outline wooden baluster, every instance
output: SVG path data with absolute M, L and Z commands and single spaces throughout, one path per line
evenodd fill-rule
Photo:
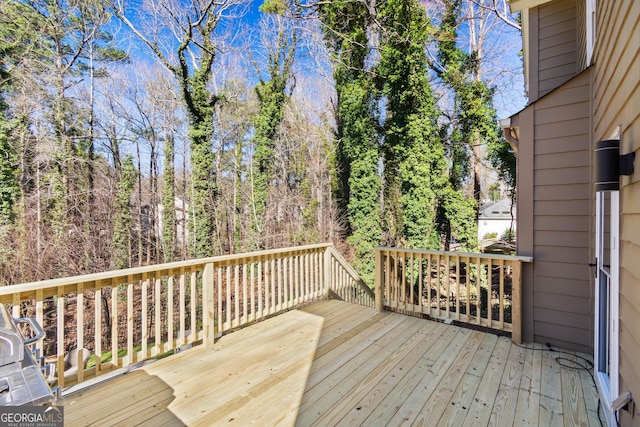
M 127 286 L 127 355 L 125 360 L 123 360 L 123 365 L 127 366 L 132 364 L 134 360 L 133 358 L 134 346 L 134 320 L 133 316 L 134 306 L 133 307 L 134 299 L 134 283 L 128 283 Z M 143 301 L 142 310 L 143 321 L 142 319 L 143 336 L 144 338 L 146 322 L 144 311 L 146 307 L 145 300 L 145 295 L 143 291 L 142 300 Z
M 271 290 L 271 314 L 275 313 L 277 308 L 276 304 L 277 292 L 276 293 L 277 285 L 277 277 L 276 260 L 271 258 L 270 264 L 271 278 L 270 276 Z
M 191 333 L 189 338 L 189 342 L 192 343 L 197 339 L 197 281 L 197 272 L 192 270 L 190 280 L 190 307 L 191 329 Z
M 486 300 L 487 308 L 486 306 L 487 314 L 488 326 L 491 327 L 493 318 L 492 309 L 493 304 L 492 303 L 492 292 L 493 282 L 492 284 L 493 276 L 493 259 L 487 259 L 487 296 Z
M 102 350 L 102 283 L 96 283 L 96 287 L 94 297 L 94 320 L 95 324 L 94 333 L 94 338 L 95 368 L 96 376 L 100 375 L 102 368 L 101 360 Z
M 442 258 L 440 254 L 436 255 L 437 269 L 436 293 L 437 304 L 437 315 L 442 317 L 441 310 L 441 298 L 443 282 L 443 273 L 442 271 L 443 267 L 442 262 Z
M 460 282 L 461 278 L 460 270 L 461 266 L 460 260 L 460 256 L 456 256 L 456 273 L 455 277 L 456 283 L 455 302 L 456 314 L 456 320 L 460 320 L 460 292 L 461 286 Z
M 402 262 L 400 263 L 401 269 L 401 286 L 400 290 L 401 294 L 400 299 L 403 312 L 406 313 L 407 311 L 407 302 L 408 298 L 407 287 L 407 282 L 409 270 L 408 254 L 404 252 L 401 255 Z
M 36 320 L 40 325 L 44 325 L 44 289 L 36 289 Z M 43 339 L 36 343 L 36 348 L 42 356 L 43 353 Z
M 504 260 L 501 259 L 499 262 L 499 315 L 500 329 L 504 331 L 504 308 L 505 308 L 504 304 L 505 300 L 504 289 L 504 279 L 505 267 Z
M 56 340 L 57 350 L 57 363 L 58 385 L 60 387 L 65 387 L 65 379 L 64 375 L 65 365 L 64 361 L 65 355 L 65 347 L 64 343 L 65 331 L 65 309 L 64 311 L 65 299 L 64 289 L 61 285 L 58 289 L 56 320 L 57 325 L 57 336 Z
M 427 254 L 427 267 L 428 267 L 426 276 L 427 282 L 427 308 L 428 306 L 427 314 L 432 315 L 432 303 L 431 298 L 433 285 L 432 276 L 433 273 L 432 258 L 431 254 Z
M 476 309 L 476 323 L 479 324 L 481 323 L 481 290 L 482 286 L 481 285 L 483 272 L 481 259 L 479 256 L 477 259 L 477 286 Z
M 423 302 L 424 286 L 424 259 L 423 254 L 419 254 L 418 257 L 419 262 L 418 271 L 418 285 L 417 300 L 419 308 L 419 313 L 425 313 L 424 308 Z
M 300 262 L 299 255 L 294 255 L 293 258 L 294 280 L 295 280 L 297 289 L 298 290 L 299 300 L 300 303 L 304 303 L 306 300 L 306 296 L 304 292 L 304 286 L 301 279 L 300 272 Z
M 233 297 L 234 301 L 234 307 L 233 326 L 237 328 L 240 324 L 240 291 L 239 287 L 240 283 L 239 278 L 239 266 L 237 263 L 234 267 L 234 293 Z
M 248 283 L 248 279 L 247 275 L 248 269 L 247 262 L 243 262 L 242 267 L 242 285 L 243 289 L 242 296 L 243 305 L 242 320 L 242 324 L 246 324 L 249 320 L 248 311 L 248 288 L 247 290 Z
M 386 251 L 385 258 L 386 264 L 385 275 L 385 279 L 384 294 L 387 306 L 391 306 L 392 304 L 393 289 L 394 285 L 393 273 L 395 272 L 395 267 L 392 272 L 392 264 L 393 260 L 392 258 L 391 251 Z
M 262 274 L 263 263 L 261 259 L 258 263 L 258 306 L 259 308 L 258 313 L 258 317 L 261 318 L 263 317 L 264 304 L 263 303 L 263 272 Z
M 291 276 L 289 273 L 291 270 L 291 257 L 289 256 L 282 260 L 282 268 L 283 266 L 282 275 L 284 283 L 284 298 L 286 302 L 285 306 L 288 308 L 293 306 L 293 288 L 291 285 Z
M 283 308 L 283 303 L 287 303 L 284 299 L 282 268 L 283 268 L 282 263 L 282 258 L 278 258 L 276 265 L 277 271 L 277 299 L 276 301 L 277 311 L 281 311 Z
M 317 267 L 318 263 L 318 254 L 319 253 L 315 252 L 310 255 L 311 271 L 312 296 L 315 298 L 318 297 L 318 271 Z
M 264 281 L 265 279 L 264 285 L 265 295 L 264 299 L 265 309 L 265 315 L 271 314 L 271 303 L 270 305 L 271 297 L 271 279 L 272 281 L 271 272 L 271 267 L 269 259 L 265 259 L 264 264 Z
M 112 312 L 111 319 L 111 345 L 112 359 L 111 363 L 113 368 L 118 368 L 119 365 L 118 344 L 118 289 L 119 283 L 114 279 L 111 284 L 111 291 L 112 295 L 111 302 L 112 306 L 111 311 Z
M 186 288 L 187 274 L 183 267 L 180 271 L 179 293 L 179 297 L 180 323 L 180 330 L 179 339 L 177 345 L 180 346 L 184 345 L 186 342 Z
M 163 321 L 162 316 L 162 294 L 161 290 L 162 286 L 162 278 L 155 278 L 154 294 L 154 298 L 155 310 L 154 317 L 155 335 L 154 348 L 152 351 L 152 355 L 156 355 L 161 352 L 162 344 L 162 325 Z
M 141 298 L 142 305 L 141 316 L 142 317 L 141 322 L 142 326 L 141 349 L 142 359 L 144 360 L 148 357 L 147 353 L 148 341 L 148 332 L 149 328 L 148 321 L 148 304 L 149 280 L 145 274 L 145 278 L 142 283 Z
M 223 304 L 224 299 L 223 292 L 223 267 L 216 267 L 217 273 L 217 321 L 218 333 L 224 331 L 224 320 L 223 315 L 224 317 Z
M 250 269 L 250 273 L 251 279 L 250 283 L 251 303 L 251 313 L 250 320 L 254 322 L 257 318 L 256 295 L 256 282 L 255 277 L 256 271 L 255 273 L 256 261 L 251 262 Z
M 174 283 L 175 273 L 172 270 L 167 280 L 167 303 L 168 307 L 167 312 L 167 345 L 164 346 L 163 351 L 164 352 L 175 349 L 174 336 Z
M 409 310 L 412 314 L 415 311 L 413 306 L 414 298 L 414 286 L 415 281 L 414 262 L 414 253 L 408 253 L 405 259 L 406 265 L 406 271 L 405 276 L 408 276 L 409 283 L 408 284 L 408 293 L 405 289 L 407 300 L 405 304 L 407 310 Z
M 305 284 L 307 291 L 307 297 L 309 301 L 313 298 L 312 291 L 310 276 L 309 254 L 305 254 L 304 257 L 304 266 Z
M 84 380 L 84 362 L 83 364 L 84 356 L 84 288 L 83 284 L 78 284 L 76 290 L 77 288 L 76 326 L 77 342 L 76 346 L 77 350 L 77 382 L 80 383 Z

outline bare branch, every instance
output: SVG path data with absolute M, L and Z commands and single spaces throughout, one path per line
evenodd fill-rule
M 508 6 L 505 0 L 491 0 L 491 5 L 484 4 L 484 0 L 471 0 L 471 2 L 481 8 L 489 11 L 494 13 L 498 18 L 508 25 L 520 31 L 522 31 L 521 25 L 509 18 Z M 501 7 L 499 11 L 498 3 L 500 3 Z

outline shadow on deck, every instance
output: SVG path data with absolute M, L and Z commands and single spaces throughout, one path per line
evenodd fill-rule
M 288 312 L 223 337 L 212 347 L 200 346 L 65 397 L 59 404 L 65 406 L 66 425 L 190 425 L 235 425 L 239 426 L 296 425 L 488 425 L 599 425 L 596 392 L 589 371 L 569 368 L 577 358 L 573 353 L 551 352 L 541 345 L 516 346 L 507 338 L 435 322 L 332 300 Z

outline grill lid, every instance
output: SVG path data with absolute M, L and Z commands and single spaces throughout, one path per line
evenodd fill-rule
M 14 322 L 12 317 L 4 304 L 0 304 L 0 367 L 14 362 L 18 362 L 22 360 L 24 353 L 24 341 Z

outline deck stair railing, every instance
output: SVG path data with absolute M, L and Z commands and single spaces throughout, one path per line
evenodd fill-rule
M 35 317 L 48 333 L 36 350 L 52 369 L 52 381 L 63 389 L 101 375 L 177 351 L 200 342 L 211 344 L 220 334 L 317 299 L 331 297 L 374 307 L 374 293 L 331 244 L 319 244 L 185 261 L 0 287 L 0 303 L 7 304 L 14 317 Z M 86 364 L 68 369 L 65 365 L 71 352 L 78 361 L 88 360 Z
M 386 309 L 409 315 L 426 316 L 447 321 L 455 321 L 510 332 L 514 342 L 521 342 L 521 318 L 522 262 L 532 262 L 531 257 L 470 253 L 419 250 L 381 247 L 376 249 L 376 270 L 375 274 L 376 304 L 378 310 Z

